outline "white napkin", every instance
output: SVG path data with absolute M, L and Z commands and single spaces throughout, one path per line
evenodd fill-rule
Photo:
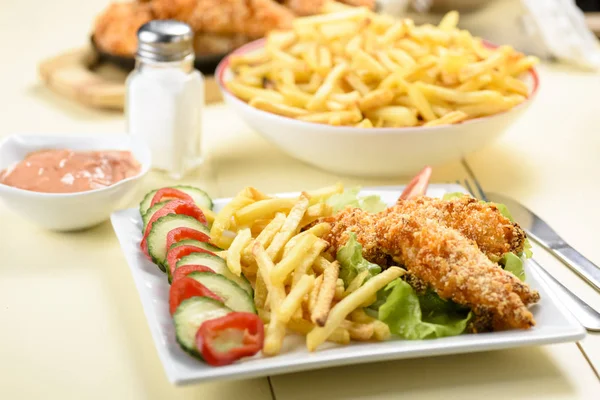
M 498 44 L 509 44 L 523 52 L 547 59 L 553 59 L 592 70 L 600 70 L 600 45 L 597 38 L 587 27 L 583 13 L 575 4 L 574 0 L 492 0 L 482 9 L 461 16 L 460 26 L 476 35 Z M 408 15 L 408 8 L 411 4 L 416 9 L 423 10 L 435 0 L 379 0 L 380 11 L 397 16 Z M 435 23 L 439 16 L 428 16 L 424 18 Z M 417 19 L 423 19 L 425 15 L 421 14 Z

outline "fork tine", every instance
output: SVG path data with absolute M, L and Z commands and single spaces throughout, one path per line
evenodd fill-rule
M 478 197 L 474 191 L 468 179 L 465 179 L 464 182 L 464 186 L 473 197 L 478 198 Z
M 463 158 L 462 163 L 468 174 L 472 179 L 475 186 L 478 192 L 479 196 L 476 196 L 474 193 L 473 196 L 478 198 L 487 202 L 489 201 L 486 195 L 481 186 L 475 177 L 475 176 L 472 170 L 468 164 L 465 159 L 464 160 Z M 470 188 L 469 191 L 473 192 Z

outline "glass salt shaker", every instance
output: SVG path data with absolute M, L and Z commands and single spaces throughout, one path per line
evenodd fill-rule
M 153 168 L 166 171 L 174 178 L 179 179 L 202 162 L 201 142 L 202 134 L 202 110 L 204 106 L 204 81 L 202 76 L 194 67 L 193 32 L 187 24 L 173 20 L 157 20 L 146 23 L 138 31 L 138 45 L 135 68 L 127 78 L 125 108 L 128 133 L 145 141 L 151 150 Z

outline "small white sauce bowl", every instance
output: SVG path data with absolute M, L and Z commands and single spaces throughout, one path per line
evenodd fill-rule
M 27 154 L 35 151 L 47 149 L 67 149 L 79 151 L 99 150 L 120 150 L 129 151 L 141 165 L 141 171 L 136 175 L 104 188 L 74 193 L 44 193 L 20 189 L 0 183 L 0 197 L 9 208 L 46 229 L 58 231 L 69 231 L 89 228 L 107 220 L 113 211 L 126 205 L 135 193 L 135 189 L 151 167 L 151 155 L 147 145 L 126 134 L 103 134 L 101 135 L 69 136 L 24 135 L 12 135 L 0 142 L 0 171 L 24 159 Z

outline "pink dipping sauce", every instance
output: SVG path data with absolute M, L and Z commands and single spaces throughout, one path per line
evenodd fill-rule
M 140 164 L 129 151 L 74 151 L 66 149 L 52 150 L 39 151 L 28 154 L 25 159 L 0 172 L 0 183 L 25 190 L 48 193 L 68 193 L 88 191 L 107 187 L 127 178 L 137 175 L 141 169 Z

